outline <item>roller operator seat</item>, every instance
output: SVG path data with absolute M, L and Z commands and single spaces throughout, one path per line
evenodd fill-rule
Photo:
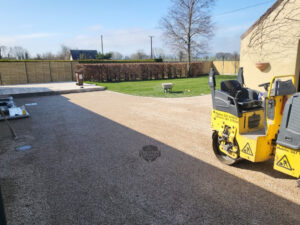
M 238 105 L 241 110 L 248 110 L 260 107 L 262 106 L 262 102 L 263 101 L 259 100 L 258 94 L 256 91 L 246 88 L 242 87 L 242 85 L 236 80 L 230 80 L 226 81 L 222 81 L 221 84 L 221 91 L 226 93 L 237 100 Z

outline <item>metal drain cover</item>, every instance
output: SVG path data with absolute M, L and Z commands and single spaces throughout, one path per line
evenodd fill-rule
M 25 145 L 23 146 L 17 147 L 16 150 L 19 151 L 20 151 L 24 152 L 29 150 L 33 147 L 30 145 Z
M 157 146 L 151 145 L 147 145 L 142 148 L 139 153 L 140 157 L 141 157 L 148 162 L 152 162 L 156 160 L 157 158 L 161 156 L 161 153 Z

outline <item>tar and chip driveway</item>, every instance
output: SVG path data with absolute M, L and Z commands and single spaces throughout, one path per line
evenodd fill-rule
M 297 189 L 295 180 L 273 170 L 271 162 L 256 164 L 243 162 L 235 167 L 224 166 L 215 160 L 211 148 L 210 114 L 211 100 L 209 96 L 175 99 L 162 99 L 130 96 L 107 91 L 98 92 L 18 99 L 17 103 L 22 104 L 35 102 L 39 105 L 27 107 L 31 118 L 11 122 L 20 138 L 13 142 L 4 123 L 0 123 L 1 136 L 0 147 L 1 151 L 0 160 L 0 179 L 8 224 L 15 225 L 23 224 L 38 225 L 85 225 L 108 224 L 279 224 L 300 224 L 300 189 Z M 142 147 L 150 144 L 157 146 L 161 152 L 161 156 L 153 162 L 147 162 L 138 155 Z M 33 145 L 29 152 L 16 152 L 15 147 L 25 144 Z

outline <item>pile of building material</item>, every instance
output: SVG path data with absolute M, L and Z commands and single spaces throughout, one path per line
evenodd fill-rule
M 29 117 L 29 114 L 25 108 L 25 106 L 17 107 L 14 102 L 13 99 L 13 97 L 9 96 L 0 96 L 0 121 L 2 120 L 9 119 L 13 119 L 24 118 Z

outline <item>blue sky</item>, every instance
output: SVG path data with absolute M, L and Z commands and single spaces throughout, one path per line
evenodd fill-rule
M 168 9 L 171 5 L 170 0 L 63 0 L 0 0 L 1 10 L 0 31 L 0 45 L 14 46 L 15 45 L 21 46 L 29 50 L 31 54 L 59 51 L 61 43 L 73 48 L 86 49 L 95 49 L 100 50 L 100 35 L 104 34 L 104 49 L 106 52 L 111 51 L 118 51 L 125 55 L 129 55 L 142 48 L 145 52 L 149 52 L 149 35 L 154 35 L 154 48 L 162 48 L 166 54 L 172 52 L 165 46 L 161 32 L 158 27 L 160 18 L 167 14 Z M 214 21 L 216 26 L 215 32 L 215 36 L 210 42 L 210 52 L 213 53 L 221 51 L 239 51 L 240 41 L 240 35 L 260 17 L 276 0 L 260 0 L 217 0 L 214 8 L 212 12 Z M 235 13 L 224 15 L 219 15 L 223 13 L 264 2 L 268 3 L 256 7 L 243 10 Z

